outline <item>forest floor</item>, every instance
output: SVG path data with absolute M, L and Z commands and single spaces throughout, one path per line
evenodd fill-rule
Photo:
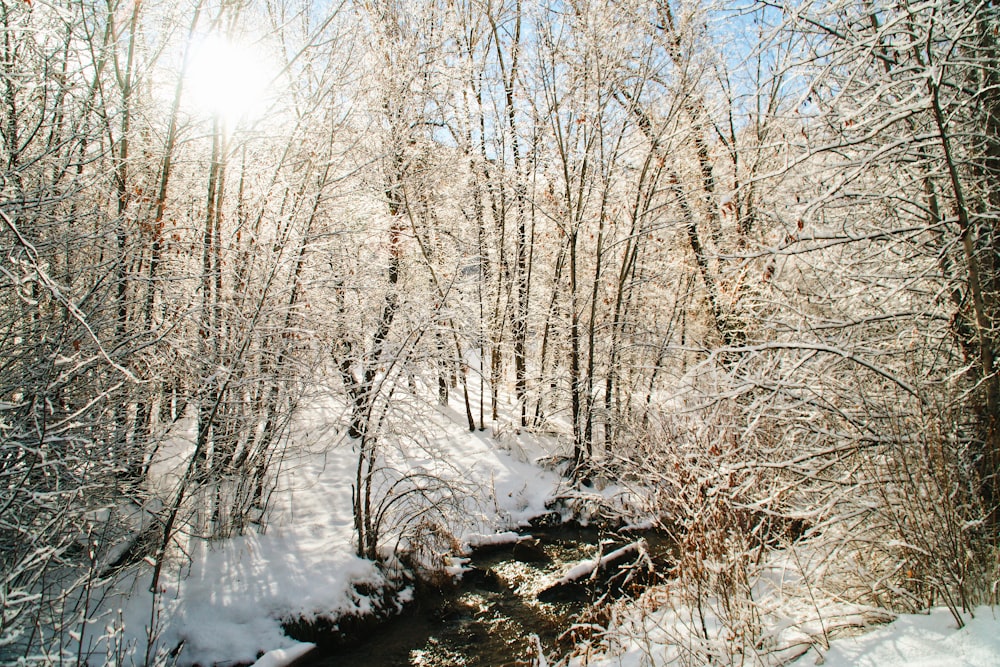
M 157 652 L 175 652 L 180 664 L 246 664 L 259 659 L 259 667 L 283 665 L 303 648 L 282 631 L 282 619 L 364 614 L 378 605 L 372 594 L 387 585 L 382 570 L 355 555 L 353 538 L 352 489 L 356 474 L 357 455 L 351 441 L 337 434 L 343 411 L 320 389 L 294 423 L 271 502 L 271 510 L 263 527 L 241 536 L 214 542 L 190 539 L 175 567 L 165 570 L 154 616 L 148 585 L 151 567 L 142 566 L 104 602 L 116 615 L 108 623 L 116 642 L 96 637 L 88 641 L 96 657 L 108 651 L 108 663 L 142 662 L 148 640 L 146 630 L 152 618 Z M 547 500 L 572 493 L 565 480 L 539 461 L 565 454 L 558 440 L 513 432 L 469 431 L 460 411 L 414 402 L 401 411 L 406 417 L 385 452 L 390 465 L 409 470 L 419 469 L 447 482 L 457 495 L 448 529 L 458 545 L 481 542 L 500 531 L 510 530 L 547 511 Z M 1000 664 L 1000 620 L 992 609 L 982 608 L 963 630 L 956 630 L 954 620 L 942 609 L 923 616 L 904 616 L 863 636 L 835 640 L 822 656 L 827 667 L 858 665 L 893 667 L 897 665 L 983 666 Z M 581 664 L 629 667 L 648 664 L 649 634 L 629 636 L 625 632 L 609 656 L 592 655 Z M 181 438 L 176 448 L 162 457 L 157 465 L 165 481 L 188 448 Z M 594 493 L 610 504 L 629 506 L 629 492 L 610 486 Z M 800 658 L 798 664 L 822 663 L 815 647 Z M 397 597 L 402 604 L 413 592 L 405 588 Z M 632 627 L 642 626 L 646 619 L 631 618 Z

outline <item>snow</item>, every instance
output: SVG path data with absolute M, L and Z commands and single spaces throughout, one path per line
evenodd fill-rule
M 536 663 L 537 667 L 548 667 L 548 664 L 541 641 L 541 640 L 537 634 L 531 636 L 536 653 Z
M 821 663 L 826 667 L 995 667 L 1000 661 L 1000 609 L 982 606 L 965 619 L 966 626 L 958 630 L 955 620 L 946 608 L 936 608 L 924 615 L 914 614 L 902 615 L 892 623 L 860 636 L 834 640 Z M 793 664 L 801 667 L 819 663 L 816 651 L 812 650 Z
M 292 664 L 311 648 L 284 635 L 280 620 L 291 617 L 335 616 L 365 612 L 376 604 L 366 593 L 386 584 L 381 569 L 354 554 L 351 485 L 355 478 L 356 455 L 351 441 L 339 435 L 336 428 L 343 407 L 323 398 L 302 411 L 294 426 L 265 529 L 213 543 L 190 538 L 164 571 L 156 613 L 151 618 L 152 596 L 147 590 L 151 568 L 142 565 L 107 598 L 107 616 L 123 627 L 109 628 L 102 639 L 85 638 L 94 665 L 106 654 L 109 662 L 139 664 L 145 661 L 147 628 L 154 617 L 155 654 L 177 651 L 179 665 L 253 663 L 258 667 L 281 667 Z M 394 467 L 421 468 L 466 492 L 450 527 L 458 547 L 507 543 L 524 538 L 518 530 L 529 518 L 546 513 L 546 500 L 567 493 L 563 479 L 533 462 L 554 453 L 555 443 L 521 433 L 495 440 L 490 432 L 468 432 L 461 415 L 449 408 L 416 404 L 409 407 L 406 437 L 396 436 L 390 451 Z M 905 615 L 864 635 L 835 639 L 826 651 L 821 646 L 822 629 L 837 627 L 855 632 L 887 617 L 883 611 L 850 607 L 822 609 L 823 625 L 785 595 L 798 574 L 778 557 L 760 573 L 754 596 L 760 604 L 772 604 L 767 632 L 778 651 L 771 657 L 788 659 L 801 654 L 795 665 L 893 667 L 982 667 L 1000 665 L 1000 621 L 992 608 L 982 607 L 960 631 L 947 611 L 935 608 L 929 615 Z M 582 664 L 630 667 L 646 664 L 650 655 L 679 644 L 692 617 L 688 611 L 667 605 L 657 616 L 638 610 L 612 642 L 614 649 L 605 655 L 590 653 Z M 442 559 L 449 572 L 460 573 L 465 563 L 460 550 Z M 563 577 L 584 576 L 600 564 L 596 560 L 578 564 Z M 180 460 L 190 453 L 189 443 L 181 442 L 172 454 Z M 164 473 L 179 466 L 166 460 L 158 462 Z M 413 598 L 409 588 L 396 594 L 400 602 Z M 118 656 L 118 646 L 127 647 L 131 655 Z
M 466 541 L 467 547 L 470 549 L 492 546 L 498 546 L 512 544 L 529 537 L 518 532 L 514 531 L 505 531 L 487 535 L 475 534 L 469 536 Z
M 824 649 L 818 635 L 813 635 L 808 650 L 796 649 L 794 644 L 770 654 L 761 664 L 785 664 L 801 667 L 820 665 L 827 667 L 997 667 L 1000 663 L 1000 607 L 981 606 L 971 614 L 964 614 L 965 627 L 959 629 L 950 612 L 944 607 L 935 608 L 924 614 L 901 614 L 888 624 L 871 626 L 862 615 L 842 618 L 840 627 L 853 629 L 854 636 L 845 636 L 829 641 L 829 649 Z M 657 617 L 654 624 L 662 628 L 672 624 L 671 644 L 650 644 L 648 633 L 626 639 L 625 644 L 608 653 L 575 658 L 570 664 L 576 667 L 644 667 L 651 664 L 686 664 L 672 649 L 689 641 L 696 642 L 692 634 L 683 630 L 682 614 L 674 612 Z M 643 619 L 648 627 L 655 625 L 647 619 Z M 781 634 L 781 628 L 775 628 L 775 635 Z M 797 657 L 788 663 L 788 657 Z
M 308 654 L 316 645 L 304 642 L 295 645 L 287 649 L 276 649 L 268 652 L 255 662 L 251 667 L 285 667 L 293 664 L 297 660 Z
M 155 627 L 157 653 L 178 650 L 181 665 L 244 662 L 267 666 L 279 664 L 302 646 L 282 633 L 281 619 L 292 617 L 335 616 L 369 611 L 375 603 L 356 589 L 375 590 L 387 582 L 374 563 L 355 556 L 351 492 L 357 458 L 351 441 L 339 435 L 335 427 L 343 408 L 329 399 L 319 399 L 301 413 L 294 424 L 266 529 L 214 543 L 191 538 L 164 570 Z M 421 468 L 470 492 L 456 525 L 450 526 L 459 544 L 480 544 L 516 540 L 517 532 L 502 532 L 546 511 L 545 504 L 562 482 L 557 475 L 532 464 L 533 457 L 550 454 L 541 441 L 520 437 L 510 452 L 500 450 L 488 433 L 470 433 L 452 409 L 420 404 L 409 407 L 409 418 L 420 425 L 421 437 L 407 436 L 405 445 L 392 445 L 393 465 L 410 470 Z M 108 598 L 108 608 L 120 607 L 123 626 L 116 640 L 131 647 L 131 663 L 144 662 L 153 596 L 147 590 L 152 568 L 145 566 Z M 181 442 L 157 464 L 166 480 L 190 452 L 190 442 Z M 105 639 L 90 645 L 93 657 L 113 654 L 117 649 Z M 406 600 L 412 592 L 403 590 L 396 598 Z
M 810 571 L 810 546 L 773 551 L 763 557 L 757 569 L 748 574 L 752 587 L 750 595 L 742 596 L 736 591 L 725 601 L 707 594 L 694 607 L 692 586 L 677 578 L 646 590 L 636 601 L 621 601 L 613 611 L 614 623 L 568 663 L 573 667 L 644 667 L 650 664 L 740 664 L 752 657 L 753 664 L 840 667 L 1000 667 L 1000 607 L 982 606 L 963 616 L 965 626 L 960 630 L 947 608 L 935 608 L 924 614 L 895 614 L 890 611 L 821 593 L 811 582 L 817 578 Z M 704 562 L 706 568 L 726 568 L 732 565 Z

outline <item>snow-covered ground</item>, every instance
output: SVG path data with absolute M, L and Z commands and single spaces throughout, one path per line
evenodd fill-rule
M 857 635 L 831 640 L 828 649 L 815 645 L 790 664 L 799 667 L 822 665 L 826 667 L 997 667 L 1000 663 L 1000 609 L 984 606 L 965 616 L 965 626 L 960 630 L 947 608 L 936 608 L 925 614 L 901 614 L 892 623 L 856 630 Z M 663 647 L 637 641 L 633 641 L 612 655 L 592 655 L 571 664 L 592 667 L 643 667 L 671 664 L 668 657 L 672 652 Z
M 164 572 L 155 623 L 155 649 L 162 654 L 179 648 L 180 664 L 229 664 L 259 660 L 260 667 L 277 667 L 300 653 L 305 648 L 282 633 L 281 618 L 347 614 L 368 610 L 374 602 L 365 593 L 384 583 L 383 574 L 371 563 L 354 555 L 351 490 L 357 458 L 350 441 L 336 434 L 340 408 L 331 402 L 316 400 L 295 422 L 265 530 L 218 542 L 187 541 L 187 554 Z M 420 469 L 451 482 L 468 496 L 450 528 L 458 542 L 479 543 L 512 536 L 495 535 L 545 511 L 545 500 L 568 490 L 558 475 L 535 464 L 536 459 L 554 454 L 555 442 L 509 433 L 495 439 L 489 431 L 469 433 L 461 413 L 431 405 L 414 404 L 406 414 L 408 421 L 387 444 L 397 464 Z M 981 608 L 960 631 L 946 610 L 934 610 L 928 615 L 906 616 L 859 636 L 834 640 L 827 651 L 816 647 L 816 633 L 809 619 L 791 618 L 803 609 L 781 609 L 789 617 L 776 632 L 789 647 L 784 658 L 801 653 L 804 645 L 814 644 L 795 664 L 841 667 L 1000 666 L 1000 620 L 993 609 Z M 662 664 L 675 654 L 668 645 L 683 636 L 683 609 L 649 614 L 640 608 L 624 621 L 611 653 L 578 657 L 573 664 L 632 666 Z M 131 588 L 109 598 L 108 635 L 124 639 L 127 651 L 104 655 L 110 642 L 88 639 L 94 650 L 91 663 L 127 664 L 145 661 L 152 597 L 148 592 L 149 568 L 135 572 Z M 762 586 L 771 585 L 775 599 L 783 596 L 789 569 L 778 557 L 773 576 L 762 578 Z M 842 610 L 853 619 L 857 610 Z
M 973 615 L 965 617 L 965 627 L 958 629 L 955 621 L 946 608 L 935 608 L 927 615 L 902 615 L 893 622 L 861 636 L 833 640 L 829 650 L 820 654 L 812 650 L 797 661 L 796 665 L 822 664 L 826 667 L 994 667 L 1000 664 L 1000 609 L 980 606 Z
M 385 582 L 375 565 L 354 555 L 351 489 L 355 479 L 357 456 L 350 441 L 336 434 L 340 407 L 320 400 L 300 414 L 292 431 L 265 530 L 213 543 L 192 539 L 185 547 L 187 554 L 165 571 L 156 622 L 157 646 L 161 653 L 180 647 L 180 664 L 202 664 L 252 662 L 263 652 L 293 648 L 296 643 L 282 633 L 281 618 L 347 614 L 366 611 L 373 602 L 363 593 Z M 502 448 L 488 431 L 470 433 L 454 410 L 428 405 L 413 405 L 409 417 L 416 423 L 404 429 L 407 435 L 388 446 L 390 455 L 410 469 L 420 467 L 468 493 L 457 524 L 449 527 L 459 541 L 474 542 L 545 512 L 545 503 L 562 483 L 558 475 L 532 464 L 535 458 L 552 453 L 537 439 L 507 437 Z M 149 569 L 142 570 L 132 581 L 132 586 L 119 597 L 125 638 L 133 657 L 110 655 L 108 662 L 142 662 L 145 656 L 146 628 L 150 623 Z M 108 651 L 105 641 L 95 645 L 94 661 Z M 166 471 L 173 465 L 168 460 L 160 464 Z M 263 662 L 274 662 L 275 653 Z

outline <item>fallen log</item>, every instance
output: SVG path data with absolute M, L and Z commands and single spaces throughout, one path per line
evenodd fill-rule
M 621 589 L 621 582 L 630 580 L 629 571 L 639 567 L 652 573 L 652 562 L 648 555 L 645 541 L 640 539 L 596 558 L 580 562 L 565 572 L 561 578 L 538 593 L 537 599 L 544 602 L 579 600 L 586 599 L 591 590 L 611 587 L 618 581 L 617 588 Z

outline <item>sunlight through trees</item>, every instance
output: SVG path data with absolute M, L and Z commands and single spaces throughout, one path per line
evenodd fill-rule
M 503 443 L 528 433 L 552 439 L 555 465 L 574 490 L 619 483 L 643 495 L 649 517 L 676 531 L 680 547 L 676 577 L 696 619 L 710 604 L 728 639 L 694 650 L 689 660 L 727 662 L 763 641 L 751 586 L 763 551 L 807 544 L 822 562 L 807 585 L 887 608 L 912 610 L 943 603 L 955 613 L 995 597 L 1000 413 L 997 336 L 1000 301 L 1000 19 L 992 2 L 778 2 L 442 0 L 101 2 L 4 0 L 0 14 L 0 369 L 0 657 L 51 659 L 86 646 L 67 640 L 101 605 L 88 594 L 132 565 L 149 563 L 144 585 L 157 592 L 162 567 L 192 539 L 220 540 L 266 528 L 268 505 L 296 410 L 323 385 L 341 410 L 335 427 L 356 460 L 352 506 L 358 556 L 387 562 L 432 524 L 446 527 L 458 489 L 421 471 L 401 469 L 394 452 L 406 438 L 435 438 L 405 407 L 423 401 Z

